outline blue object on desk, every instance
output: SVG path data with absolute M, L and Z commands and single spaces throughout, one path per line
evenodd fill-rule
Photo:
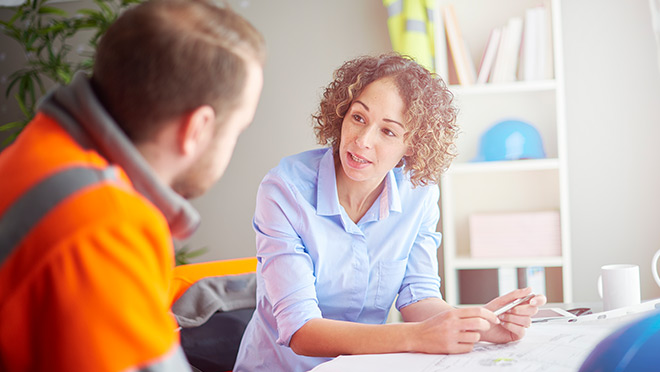
M 631 372 L 658 371 L 660 363 L 660 311 L 653 315 L 638 320 L 621 328 L 600 342 L 587 358 L 580 368 L 579 372 Z

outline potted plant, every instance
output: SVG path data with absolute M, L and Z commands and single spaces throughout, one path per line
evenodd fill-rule
M 124 8 L 144 0 L 91 0 L 96 8 L 82 8 L 71 15 L 53 0 L 25 0 L 21 5 L 7 7 L 15 12 L 9 20 L 0 20 L 0 32 L 19 43 L 26 56 L 25 66 L 11 73 L 8 78 L 8 86 L 4 93 L 6 98 L 14 97 L 24 117 L 20 120 L 7 123 L 0 123 L 0 131 L 11 133 L 0 146 L 2 148 L 13 140 L 35 115 L 38 101 L 52 84 L 68 84 L 77 71 L 92 71 L 94 52 L 100 38 Z M 92 33 L 85 48 L 75 47 L 73 39 L 83 31 Z M 0 0 L 0 5 L 6 4 L 8 0 Z

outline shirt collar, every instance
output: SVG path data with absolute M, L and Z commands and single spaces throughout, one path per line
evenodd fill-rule
M 339 206 L 333 153 L 333 149 L 329 148 L 321 159 L 319 166 L 318 175 L 317 200 L 317 215 L 339 215 L 341 214 Z
M 340 205 L 338 199 L 338 194 L 336 181 L 335 166 L 332 147 L 322 157 L 319 165 L 318 176 L 317 199 L 317 215 L 341 215 Z M 383 219 L 389 216 L 390 212 L 401 212 L 401 200 L 394 171 L 390 170 L 386 176 L 386 185 L 377 202 L 380 208 L 379 219 Z
M 390 170 L 387 175 L 386 189 L 385 189 L 389 208 L 386 209 L 390 212 L 396 212 L 401 213 L 402 209 L 400 195 L 396 178 L 394 172 L 394 170 Z M 383 217 L 383 212 L 381 212 L 381 220 Z

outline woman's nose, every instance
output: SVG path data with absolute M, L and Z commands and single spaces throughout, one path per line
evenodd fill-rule
M 361 148 L 371 148 L 373 144 L 373 139 L 374 131 L 372 127 L 366 127 L 360 131 L 356 137 L 355 141 L 357 145 Z

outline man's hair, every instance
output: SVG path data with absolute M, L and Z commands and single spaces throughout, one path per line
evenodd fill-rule
M 206 0 L 150 0 L 124 12 L 109 28 L 98 45 L 92 79 L 93 86 L 103 105 L 133 142 L 144 141 L 157 133 L 164 121 L 184 115 L 203 105 L 211 105 L 220 122 L 239 104 L 246 81 L 248 59 L 263 65 L 265 60 L 265 45 L 263 37 L 249 22 L 227 7 L 220 7 Z
M 454 97 L 441 78 L 430 72 L 410 58 L 394 53 L 377 56 L 364 56 L 345 62 L 334 74 L 334 79 L 325 89 L 318 112 L 313 117 L 315 121 L 314 130 L 319 144 L 332 146 L 334 151 L 338 152 L 343 119 L 353 102 L 371 82 L 385 78 L 392 78 L 405 107 L 404 118 L 404 125 L 407 131 L 404 139 L 412 151 L 411 155 L 403 158 L 404 171 L 409 173 L 412 184 L 416 186 L 439 182 L 440 174 L 447 169 L 455 156 L 455 140 L 459 129 L 455 123 L 458 110 L 452 103 Z

